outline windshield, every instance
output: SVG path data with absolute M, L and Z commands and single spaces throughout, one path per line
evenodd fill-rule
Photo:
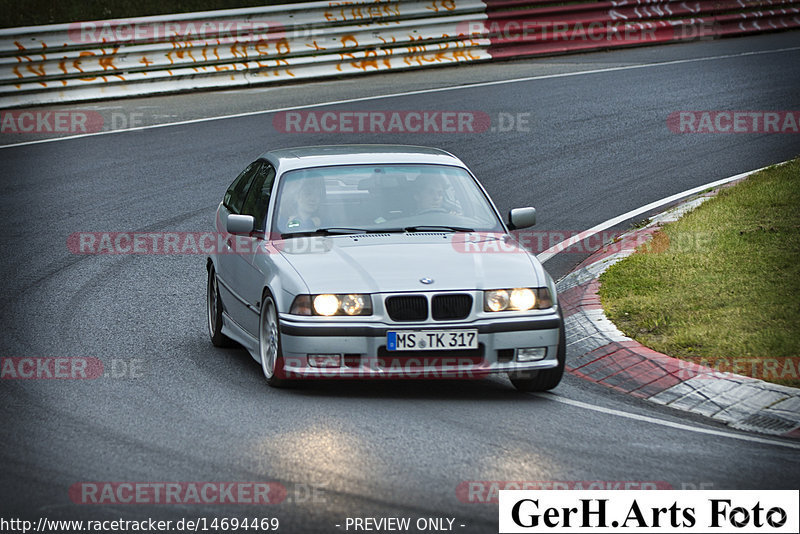
M 331 234 L 346 233 L 406 231 L 474 231 L 499 232 L 503 231 L 499 220 L 487 199 L 471 175 L 462 168 L 440 165 L 349 165 L 297 170 L 285 173 L 281 179 L 272 227 L 284 236 L 320 232 Z

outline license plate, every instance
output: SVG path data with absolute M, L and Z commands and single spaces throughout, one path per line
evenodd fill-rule
M 476 329 L 470 330 L 435 330 L 413 331 L 409 330 L 391 331 L 387 332 L 387 350 L 392 351 L 450 350 L 473 349 L 478 348 L 478 334 Z

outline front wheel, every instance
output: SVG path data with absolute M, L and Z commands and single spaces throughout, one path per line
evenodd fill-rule
M 517 390 L 523 392 L 540 392 L 550 390 L 556 387 L 561 381 L 565 367 L 566 351 L 565 330 L 563 318 L 562 318 L 559 331 L 559 336 L 557 352 L 557 359 L 558 365 L 553 368 L 529 372 L 509 373 L 509 379 Z
M 259 354 L 264 375 L 268 384 L 272 387 L 285 387 L 291 383 L 283 378 L 284 373 L 279 331 L 279 325 L 276 305 L 271 295 L 266 294 L 263 299 L 260 315 L 259 328 Z

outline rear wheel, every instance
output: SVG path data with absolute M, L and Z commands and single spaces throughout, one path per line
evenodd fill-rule
M 284 378 L 285 374 L 283 367 L 279 330 L 279 322 L 276 305 L 271 295 L 267 292 L 264 296 L 261 308 L 259 327 L 259 354 L 263 372 L 268 384 L 273 387 L 284 387 L 291 384 Z
M 213 345 L 217 347 L 229 347 L 233 345 L 233 341 L 222 333 L 222 305 L 220 295 L 219 297 L 218 283 L 213 265 L 208 268 L 207 295 L 207 319 L 209 334 Z
M 529 372 L 509 373 L 509 379 L 517 390 L 523 392 L 537 392 L 546 391 L 555 388 L 560 382 L 562 378 L 565 366 L 566 349 L 564 321 L 563 316 L 560 322 L 558 346 L 557 351 L 557 359 L 558 365 L 553 368 Z

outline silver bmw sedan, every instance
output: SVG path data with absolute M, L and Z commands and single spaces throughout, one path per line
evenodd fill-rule
M 540 391 L 554 388 L 562 378 L 565 359 L 564 324 L 553 281 L 539 261 L 518 242 L 511 231 L 534 225 L 536 211 L 530 207 L 512 209 L 505 223 L 485 191 L 463 162 L 443 150 L 423 147 L 386 145 L 337 145 L 274 150 L 261 155 L 236 178 L 225 193 L 216 213 L 217 245 L 207 259 L 207 310 L 209 335 L 215 347 L 241 343 L 259 363 L 269 385 L 277 387 L 312 378 L 479 378 L 491 373 L 507 373 L 517 390 Z

